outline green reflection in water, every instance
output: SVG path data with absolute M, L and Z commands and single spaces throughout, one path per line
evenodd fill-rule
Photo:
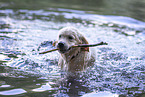
M 0 5 L 1 8 L 3 9 L 7 8 L 8 9 L 16 9 L 14 10 L 21 9 L 29 9 L 34 10 L 43 9 L 47 10 L 49 8 L 58 8 L 73 9 L 87 11 L 89 11 L 89 13 L 101 14 L 108 15 L 117 15 L 133 17 L 134 18 L 145 21 L 145 4 L 145 0 L 111 0 L 77 0 L 71 0 L 73 1 L 65 0 L 31 0 L 20 0 L 22 1 L 16 0 L 12 0 L 14 1 L 8 0 L 1 0 Z

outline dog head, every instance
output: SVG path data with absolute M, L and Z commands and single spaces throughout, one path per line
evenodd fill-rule
M 66 27 L 64 28 L 59 31 L 57 44 L 56 45 L 59 50 L 60 53 L 63 54 L 70 52 L 73 50 L 80 49 L 84 51 L 89 51 L 89 48 L 72 48 L 70 49 L 71 46 L 79 44 L 88 44 L 88 42 L 83 35 L 79 33 L 79 32 L 76 28 L 72 27 Z

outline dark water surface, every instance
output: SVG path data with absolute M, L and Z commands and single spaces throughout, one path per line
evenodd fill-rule
M 4 96 L 15 97 L 79 97 L 88 93 L 106 91 L 116 94 L 120 95 L 120 97 L 145 97 L 145 0 L 85 0 L 72 0 L 74 1 L 64 0 L 59 1 L 57 0 L 0 0 L 0 97 L 6 97 Z M 92 40 L 92 42 L 96 43 L 101 41 L 108 42 L 109 45 L 105 46 L 96 47 L 97 53 L 97 58 L 94 66 L 81 74 L 77 80 L 77 78 L 72 82 L 66 83 L 61 81 L 63 77 L 57 64 L 58 60 L 58 53 L 56 52 L 48 53 L 50 54 L 39 55 L 38 52 L 54 48 L 51 46 L 52 42 L 56 40 L 57 34 L 60 29 L 67 26 L 73 26 L 79 29 L 87 38 Z

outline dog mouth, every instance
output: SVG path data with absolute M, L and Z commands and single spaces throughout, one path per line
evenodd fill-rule
M 68 45 L 67 47 L 66 43 L 62 42 L 59 42 L 57 45 L 57 47 L 60 53 L 64 54 L 64 53 L 68 52 Z
M 70 52 L 75 50 L 74 47 L 73 49 L 71 45 L 70 47 L 66 48 L 58 48 L 60 53 L 62 54 L 66 54 Z M 78 50 L 77 52 L 73 53 L 73 54 L 69 59 L 70 61 L 74 59 L 79 55 L 80 51 Z
M 64 54 L 72 50 L 71 46 L 69 46 L 65 43 L 63 42 L 59 42 L 57 46 L 58 49 L 61 54 Z
M 68 51 L 68 49 L 59 49 L 59 52 L 63 54 L 67 53 Z
M 72 48 L 70 47 L 66 49 L 58 48 L 60 53 L 64 54 L 72 50 Z

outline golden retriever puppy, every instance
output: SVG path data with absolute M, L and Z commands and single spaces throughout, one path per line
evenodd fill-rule
M 84 47 L 86 48 L 82 47 L 69 48 L 73 45 L 82 44 L 88 44 L 88 41 L 86 39 L 76 28 L 72 27 L 66 27 L 62 29 L 59 32 L 58 36 L 58 40 L 56 44 L 56 46 L 59 50 L 60 55 L 61 55 L 58 63 L 61 67 L 62 70 L 70 72 L 82 71 L 87 67 L 93 64 L 92 62 L 96 61 L 95 60 L 96 55 L 94 54 L 96 54 L 94 48 Z

